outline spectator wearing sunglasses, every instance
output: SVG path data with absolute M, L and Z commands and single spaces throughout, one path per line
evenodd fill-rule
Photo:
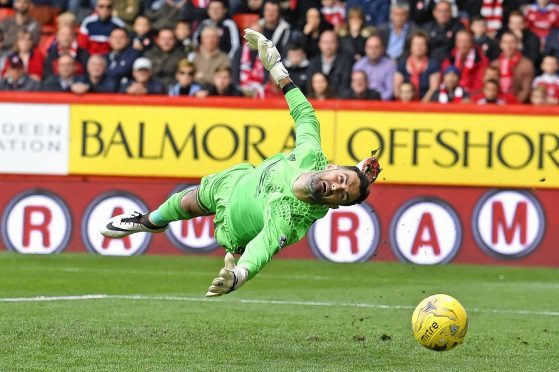
M 176 82 L 169 87 L 169 96 L 195 96 L 198 92 L 202 90 L 202 87 L 194 81 L 194 76 L 196 73 L 196 68 L 194 64 L 186 59 L 181 59 L 177 65 L 176 75 L 175 73 Z

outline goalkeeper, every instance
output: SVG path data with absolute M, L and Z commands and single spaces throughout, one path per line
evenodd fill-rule
M 136 232 L 148 232 L 157 233 L 166 230 L 170 222 L 214 214 L 215 234 L 218 243 L 226 248 L 225 266 L 211 284 L 205 296 L 219 296 L 233 291 L 255 276 L 282 248 L 303 238 L 315 221 L 325 216 L 329 208 L 360 203 L 368 197 L 370 185 L 376 180 L 380 169 L 374 155 L 360 163 L 360 167 L 329 165 L 321 148 L 319 123 L 312 107 L 300 90 L 294 85 L 282 63 L 276 47 L 260 33 L 246 28 L 244 37 L 251 49 L 256 50 L 264 66 L 283 91 L 295 124 L 296 134 L 296 146 L 291 153 L 272 156 L 256 167 L 243 163 L 203 178 L 198 188 L 185 190 L 174 194 L 156 210 L 143 215 L 138 212 L 131 215 L 122 215 L 111 218 L 101 230 L 102 235 L 112 238 L 121 238 Z M 237 264 L 232 253 L 241 254 Z

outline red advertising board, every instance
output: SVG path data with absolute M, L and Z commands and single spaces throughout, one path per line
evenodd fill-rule
M 280 252 L 279 257 L 290 258 L 319 258 L 335 262 L 386 261 L 396 260 L 418 264 L 460 263 L 559 266 L 559 255 L 557 251 L 558 232 L 554 227 L 559 225 L 559 190 L 492 189 L 480 187 L 404 186 L 378 184 L 364 205 L 333 210 L 323 219 L 316 223 L 306 238 Z M 90 252 L 94 254 L 123 255 L 148 254 L 199 254 L 222 255 L 224 250 L 217 248 L 213 236 L 213 225 L 211 217 L 173 224 L 166 233 L 157 235 L 137 234 L 122 240 L 104 239 L 98 232 L 99 225 L 113 215 L 124 212 L 153 210 L 175 190 L 197 182 L 193 180 L 88 177 L 0 176 L 1 248 L 23 253 Z

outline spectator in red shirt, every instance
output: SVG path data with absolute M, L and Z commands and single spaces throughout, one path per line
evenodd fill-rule
M 534 68 L 532 62 L 521 54 L 519 50 L 519 40 L 512 32 L 506 32 L 501 36 L 500 45 L 502 52 L 498 59 L 492 62 L 491 66 L 496 67 L 499 71 L 499 80 L 500 88 L 502 93 L 511 93 L 522 103 L 528 101 L 532 83 L 534 76 Z
M 542 44 L 545 43 L 545 39 L 548 35 L 551 29 L 559 26 L 559 7 L 554 4 L 550 4 L 549 0 L 538 0 L 534 3 L 526 7 L 524 13 L 526 22 L 529 29 L 540 38 Z
M 545 91 L 547 99 L 547 103 L 552 104 L 557 104 L 559 101 L 559 77 L 557 73 L 559 68 L 558 63 L 558 58 L 553 55 L 545 56 L 542 62 L 541 67 L 543 74 L 535 78 L 531 88 L 535 88 L 542 87 Z
M 20 58 L 24 65 L 24 72 L 31 78 L 37 81 L 41 81 L 43 77 L 43 70 L 44 56 L 37 48 L 33 48 L 33 37 L 31 32 L 23 30 L 18 33 L 15 45 L 15 52 Z M 10 59 L 8 59 L 2 73 L 4 75 L 10 63 Z
M 110 52 L 109 39 L 111 31 L 116 28 L 125 28 L 125 23 L 119 18 L 111 15 L 112 9 L 112 0 L 98 0 L 95 7 L 95 13 L 85 18 L 82 23 L 79 31 L 78 40 L 79 47 L 88 51 L 90 55 L 97 54 L 106 54 Z
M 486 82 L 492 80 L 499 81 L 499 68 L 489 66 L 485 71 L 483 76 L 483 80 L 484 88 Z M 519 102 L 514 95 L 510 93 L 503 93 L 499 91 L 499 98 L 503 100 L 506 104 L 516 104 Z M 471 94 L 471 101 L 475 103 L 476 102 L 484 97 L 483 88 Z
M 76 74 L 80 75 L 84 73 L 89 55 L 86 51 L 78 47 L 77 41 L 73 29 L 69 27 L 65 26 L 58 29 L 55 40 L 48 50 L 46 59 L 44 63 L 44 74 L 48 76 L 53 74 L 58 75 L 58 64 L 57 66 L 58 58 L 63 54 L 69 54 L 75 59 L 76 65 Z
M 472 34 L 466 30 L 461 30 L 457 32 L 455 40 L 455 46 L 451 52 L 451 56 L 443 62 L 442 67 L 443 70 L 450 66 L 455 66 L 458 70 L 460 74 L 460 85 L 470 92 L 480 89 L 482 86 L 482 78 L 485 71 L 489 64 L 488 59 L 478 46 L 474 45 Z

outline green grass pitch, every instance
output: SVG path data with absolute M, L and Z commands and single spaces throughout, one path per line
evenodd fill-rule
M 336 264 L 313 261 L 274 260 L 254 279 L 237 292 L 218 299 L 204 299 L 206 288 L 222 266 L 220 258 L 146 256 L 126 258 L 113 258 L 76 254 L 65 254 L 43 257 L 2 253 L 0 259 L 0 370 L 191 371 L 348 371 L 352 370 L 407 371 L 528 371 L 559 371 L 559 271 L 553 269 L 465 266 L 454 265 L 422 267 L 392 263 Z M 464 344 L 449 352 L 435 352 L 422 348 L 411 336 L 410 321 L 412 310 L 422 298 L 434 293 L 446 293 L 458 297 L 470 315 L 470 327 Z M 47 296 L 40 301 L 28 301 L 37 296 Z

